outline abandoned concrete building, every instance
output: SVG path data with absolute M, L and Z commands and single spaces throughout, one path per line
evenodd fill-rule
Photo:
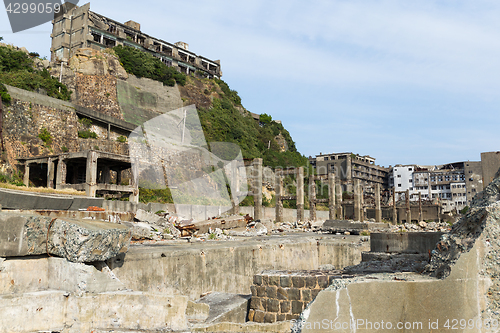
M 28 188 L 31 183 L 37 186 L 43 186 L 48 188 L 63 189 L 74 189 L 80 191 L 85 191 L 86 196 L 91 197 L 95 197 L 99 194 L 105 198 L 110 198 L 119 193 L 120 199 L 122 193 L 126 193 L 131 202 L 138 202 L 138 189 L 137 185 L 122 185 L 122 172 L 131 169 L 130 157 L 126 155 L 121 155 L 99 151 L 90 150 L 73 153 L 68 153 L 43 157 L 23 158 L 18 160 L 24 168 L 24 183 Z M 111 183 L 113 178 L 114 184 Z
M 388 187 L 387 182 L 388 169 L 375 164 L 375 158 L 368 156 L 360 156 L 350 152 L 348 153 L 343 153 L 321 154 L 316 156 L 315 158 L 309 157 L 309 161 L 316 170 L 319 176 L 326 177 L 330 172 L 334 173 L 341 183 L 343 191 L 353 192 L 353 181 L 356 179 L 360 180 L 362 185 L 366 192 L 372 193 L 378 183 L 385 189 Z
M 90 48 L 101 50 L 119 45 L 130 46 L 151 54 L 159 59 L 167 65 L 176 67 L 182 73 L 193 75 L 198 71 L 208 78 L 218 78 L 222 76 L 221 66 L 219 60 L 214 61 L 189 51 L 189 45 L 184 42 L 178 42 L 173 44 L 146 34 L 141 31 L 139 23 L 131 21 L 120 23 L 97 13 L 90 11 L 90 3 L 78 7 L 67 1 L 62 7 L 64 10 L 54 16 L 52 33 L 51 62 L 67 62 L 74 54 L 77 49 L 84 48 Z

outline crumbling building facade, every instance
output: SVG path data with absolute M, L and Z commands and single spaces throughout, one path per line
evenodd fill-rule
M 316 170 L 317 175 L 327 178 L 328 173 L 334 173 L 340 181 L 343 191 L 353 192 L 354 179 L 358 179 L 362 187 L 368 192 L 374 192 L 376 185 L 380 184 L 383 188 L 387 188 L 388 169 L 384 167 L 375 164 L 375 158 L 368 156 L 360 156 L 350 152 L 348 153 L 342 153 L 322 154 L 318 155 L 314 158 L 310 157 L 309 161 Z
M 139 23 L 132 21 L 121 23 L 91 11 L 89 3 L 79 7 L 67 2 L 63 5 L 60 13 L 55 14 L 53 21 L 51 55 L 51 62 L 67 62 L 78 48 L 90 48 L 101 50 L 119 45 L 124 45 L 136 48 L 151 54 L 169 66 L 175 67 L 182 73 L 193 75 L 197 73 L 208 78 L 218 78 L 222 76 L 221 66 L 219 60 L 214 61 L 191 52 L 187 43 L 179 42 L 173 44 L 143 33 Z

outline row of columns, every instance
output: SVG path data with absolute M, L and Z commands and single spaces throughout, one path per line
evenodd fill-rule
M 315 181 L 321 178 L 314 176 L 310 176 L 309 183 L 310 220 L 316 221 L 316 204 L 322 202 L 328 203 L 330 219 L 343 219 L 344 214 L 342 206 L 342 190 L 340 182 L 337 182 L 334 173 L 328 173 L 328 200 L 320 200 L 316 199 L 316 185 Z M 283 222 L 283 200 L 296 200 L 297 210 L 297 221 L 304 221 L 304 169 L 301 167 L 296 169 L 295 173 L 297 182 L 297 196 L 284 196 L 283 185 L 283 177 L 286 172 L 280 171 L 276 172 L 275 196 L 276 200 L 275 212 L 277 222 Z M 252 165 L 252 192 L 254 200 L 254 219 L 259 220 L 263 218 L 262 195 L 262 159 L 258 158 L 253 160 Z M 364 220 L 364 211 L 363 190 L 359 180 L 355 178 L 354 185 L 354 208 L 355 220 Z M 377 184 L 375 190 L 375 213 L 377 222 L 382 222 L 382 217 L 381 202 L 380 198 L 381 186 Z

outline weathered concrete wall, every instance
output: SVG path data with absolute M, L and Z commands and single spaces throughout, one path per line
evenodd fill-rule
M 283 217 L 285 222 L 293 222 L 297 221 L 297 209 L 283 209 Z M 263 207 L 263 218 L 268 219 L 275 220 L 276 216 L 275 207 Z M 324 220 L 329 219 L 329 211 L 316 211 L 317 220 Z M 253 207 L 243 206 L 245 207 L 240 207 L 240 213 L 244 214 L 249 214 L 250 216 L 254 216 L 254 211 Z M 309 210 L 304 210 L 305 218 L 307 220 L 309 220 L 310 212 Z
M 412 273 L 402 274 L 378 274 L 352 279 L 335 281 L 331 287 L 319 293 L 317 297 L 307 310 L 303 313 L 301 323 L 303 332 L 368 332 L 379 331 L 404 332 L 451 332 L 444 326 L 449 318 L 449 327 L 453 326 L 452 319 L 463 320 L 467 322 L 473 319 L 475 327 L 477 320 L 481 318 L 481 305 L 486 291 L 487 281 L 479 277 L 477 259 L 481 251 L 479 247 L 462 256 L 453 269 L 452 275 L 444 280 L 433 279 Z M 468 329 L 467 327 L 460 332 L 483 332 L 476 328 Z M 380 329 L 383 321 L 384 328 Z M 456 327 L 460 327 L 460 322 Z
M 336 269 L 359 263 L 361 259 L 361 252 L 369 250 L 368 243 L 359 243 L 359 237 L 349 235 L 345 240 L 338 236 L 325 235 L 321 237 L 301 234 L 282 237 L 263 237 L 254 239 L 211 243 L 197 243 L 181 245 L 155 246 L 132 246 L 124 258 L 112 259 L 107 263 L 119 279 L 129 287 L 135 290 L 187 295 L 192 299 L 198 299 L 204 292 L 215 291 L 230 293 L 249 294 L 253 276 L 264 270 L 308 270 L 317 269 L 322 265 L 333 265 Z

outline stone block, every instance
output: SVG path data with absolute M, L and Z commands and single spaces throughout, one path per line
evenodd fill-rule
M 266 287 L 266 293 L 268 298 L 277 298 L 277 288 L 274 286 L 269 286 L 271 287 Z
M 252 296 L 254 297 L 257 296 L 257 290 L 256 286 L 251 286 L 250 288 Z
M 274 299 L 268 299 L 267 302 L 267 312 L 272 312 L 276 313 L 280 312 L 280 303 L 278 300 Z
M 265 314 L 265 318 L 264 322 L 267 323 L 272 323 L 276 322 L 277 314 L 275 313 L 269 313 L 269 312 Z
M 251 309 L 250 308 L 248 315 L 248 321 L 254 321 L 255 310 Z
M 318 285 L 319 287 L 325 289 L 323 288 L 327 288 L 329 285 L 329 281 L 328 276 L 319 276 L 317 277 Z
M 322 289 L 313 289 L 315 290 L 311 290 L 311 298 L 314 299 L 315 299 L 321 290 Z
M 280 276 L 280 284 L 282 288 L 288 288 L 292 286 L 291 279 L 291 277 L 289 276 Z
M 258 297 L 252 297 L 250 303 L 250 308 L 254 310 L 259 310 L 264 311 L 265 309 L 265 308 L 262 304 L 262 299 Z
M 293 276 L 292 278 L 292 282 L 293 288 L 303 288 L 305 285 L 304 277 L 300 276 Z
M 290 288 L 289 290 L 288 288 L 288 299 L 291 300 L 301 300 L 301 290 L 299 289 L 294 288 Z
M 301 314 L 304 308 L 304 303 L 300 301 L 292 301 L 292 314 Z
M 126 227 L 118 224 L 97 221 L 52 219 L 48 217 L 9 213 L 0 213 L 0 257 L 13 257 L 46 254 L 62 257 L 70 261 L 80 263 L 87 262 L 104 261 L 126 252 L 130 244 L 131 236 L 130 230 Z
M 255 311 L 254 318 L 253 318 L 254 320 L 252 321 L 259 323 L 264 323 L 266 313 L 262 311 Z
M 277 299 L 282 300 L 287 300 L 288 298 L 288 290 L 280 287 L 278 288 L 277 289 Z
M 256 288 L 257 292 L 257 296 L 260 297 L 265 297 L 267 296 L 266 287 L 264 286 L 259 286 L 257 287 Z
M 257 286 L 261 286 L 262 284 L 262 276 L 257 274 L 258 275 L 254 275 L 253 280 L 253 284 Z
M 312 289 L 316 288 L 317 284 L 317 277 L 315 276 L 308 276 L 304 278 L 305 282 L 305 287 L 311 289 Z
M 306 302 L 310 302 L 312 300 L 312 296 L 311 291 L 310 289 L 305 289 L 303 290 L 302 291 L 302 301 Z
M 262 275 L 262 285 L 266 285 L 265 286 L 269 285 L 269 277 L 266 275 Z
M 288 321 L 295 320 L 299 319 L 299 314 L 287 314 L 286 316 L 286 320 Z
M 281 301 L 280 304 L 280 312 L 285 314 L 290 312 L 291 310 L 291 302 L 289 301 Z
M 142 209 L 138 209 L 135 215 L 135 219 L 136 219 L 141 222 L 144 222 L 152 224 L 158 224 L 158 222 L 161 218 L 160 216 Z
M 272 286 L 280 286 L 280 276 L 269 276 L 268 281 L 269 281 L 269 285 Z
M 277 318 L 276 320 L 277 322 L 286 321 L 286 314 L 277 314 Z

